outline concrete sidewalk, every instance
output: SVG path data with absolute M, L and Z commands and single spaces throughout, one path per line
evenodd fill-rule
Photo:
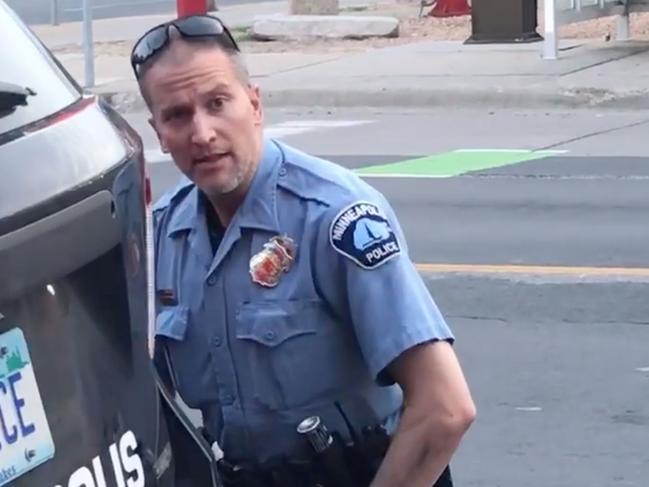
M 540 58 L 540 43 L 521 45 L 468 45 L 455 41 L 440 42 L 424 41 L 368 50 L 336 51 L 315 50 L 274 53 L 250 52 L 247 57 L 253 79 L 260 85 L 267 105 L 292 107 L 303 106 L 341 107 L 351 106 L 425 108 L 442 106 L 464 108 L 572 108 L 649 109 L 649 42 L 562 41 L 563 51 L 559 60 L 547 61 Z M 127 53 L 135 38 L 147 28 L 172 16 L 171 15 L 96 21 L 94 26 L 95 40 L 98 44 L 95 59 L 96 86 L 92 90 L 104 96 L 121 111 L 143 110 L 144 106 L 131 73 Z M 84 82 L 83 55 L 80 48 L 81 30 L 79 25 L 65 24 L 57 27 L 37 25 L 34 30 L 80 83 Z M 233 27 L 249 26 L 257 15 L 285 12 L 286 2 L 266 3 L 222 8 L 219 15 Z

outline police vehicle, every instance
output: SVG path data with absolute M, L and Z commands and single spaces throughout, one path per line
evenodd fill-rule
M 153 311 L 152 292 L 150 193 L 140 138 L 119 115 L 95 97 L 85 93 L 9 7 L 0 0 L 0 223 L 0 487 L 179 487 L 183 485 L 217 486 L 216 472 L 208 446 L 162 387 L 151 364 Z

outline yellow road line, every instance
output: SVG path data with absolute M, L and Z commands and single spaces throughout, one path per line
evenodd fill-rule
M 649 268 L 635 267 L 600 267 L 578 266 L 552 266 L 518 265 L 490 265 L 468 264 L 445 264 L 419 263 L 415 266 L 419 272 L 430 273 L 497 274 L 557 275 L 572 276 L 607 277 L 634 277 L 649 278 Z

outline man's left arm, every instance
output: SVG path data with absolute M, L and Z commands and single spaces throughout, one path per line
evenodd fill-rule
M 404 234 L 390 205 L 380 196 L 372 202 L 359 201 L 329 213 L 322 230 L 327 232 L 326 238 L 320 238 L 322 260 L 316 262 L 317 274 L 338 276 L 333 301 L 342 314 L 349 318 L 369 370 L 380 385 L 400 384 L 404 394 L 404 410 L 386 455 L 371 487 L 431 487 L 443 472 L 475 415 L 475 408 L 453 347 L 454 336 L 409 257 Z
M 398 486 L 421 487 L 431 487 L 449 463 L 463 436 L 473 421 L 476 413 L 469 389 L 452 346 L 446 341 L 435 341 L 418 345 L 406 351 L 388 367 L 389 373 L 402 388 L 404 393 L 404 412 L 389 449 L 371 487 L 394 487 Z

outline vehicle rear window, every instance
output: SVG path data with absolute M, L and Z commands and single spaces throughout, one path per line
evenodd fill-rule
M 27 106 L 19 106 L 11 113 L 1 112 L 0 117 L 0 134 L 16 129 L 57 112 L 75 102 L 80 96 L 78 89 L 65 75 L 43 47 L 12 10 L 0 0 L 0 47 L 0 82 L 17 85 L 23 88 L 27 87 L 36 92 L 35 96 L 29 96 Z

